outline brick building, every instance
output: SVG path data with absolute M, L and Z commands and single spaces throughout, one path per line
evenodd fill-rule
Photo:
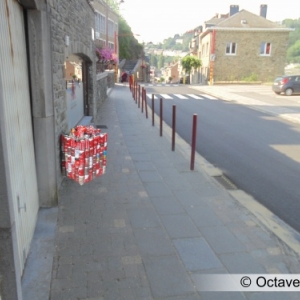
M 286 28 L 279 24 L 266 19 L 267 9 L 267 5 L 261 5 L 259 16 L 248 11 L 244 10 L 239 11 L 239 6 L 235 5 L 231 5 L 229 14 L 217 15 L 204 23 L 203 30 L 194 39 L 191 44 L 191 52 L 198 56 L 202 62 L 202 66 L 198 71 L 194 73 L 192 81 L 195 83 L 216 83 L 222 81 L 240 81 L 248 79 L 263 81 L 272 81 L 275 77 L 284 73 L 284 68 L 286 60 L 286 53 L 288 44 L 289 34 L 292 29 Z

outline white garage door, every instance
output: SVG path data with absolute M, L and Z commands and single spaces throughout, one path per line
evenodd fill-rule
M 4 152 L 7 158 L 6 167 L 6 175 L 8 184 L 9 196 L 9 200 L 12 204 L 13 209 L 11 215 L 14 219 L 16 230 L 18 254 L 20 265 L 20 269 L 23 270 L 35 227 L 39 205 L 38 197 L 34 150 L 31 113 L 26 49 L 23 10 L 16 0 L 8 0 L 0 2 L 0 60 L 1 64 L 0 69 L 0 77 L 2 89 L 3 100 L 0 106 L 0 112 L 1 126 L 3 129 L 3 142 Z

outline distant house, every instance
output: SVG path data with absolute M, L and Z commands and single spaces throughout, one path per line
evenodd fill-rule
M 217 15 L 204 23 L 203 30 L 190 42 L 190 53 L 197 56 L 202 62 L 202 66 L 198 71 L 193 73 L 192 83 L 216 83 L 220 81 L 238 81 L 250 78 L 263 81 L 271 81 L 277 76 L 284 73 L 284 68 L 286 60 L 286 54 L 288 43 L 290 28 L 286 28 L 279 24 L 266 19 L 267 5 L 260 5 L 260 16 L 245 10 L 239 11 L 239 6 L 235 5 L 231 5 L 229 14 Z

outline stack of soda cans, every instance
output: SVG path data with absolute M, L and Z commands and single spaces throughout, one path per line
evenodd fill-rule
M 62 171 L 63 175 L 73 179 L 81 185 L 94 179 L 95 178 L 104 174 L 106 170 L 107 146 L 107 140 L 108 136 L 107 133 L 101 133 L 101 130 L 93 127 L 94 126 L 86 126 L 78 125 L 77 127 L 73 128 L 69 134 L 61 134 L 61 143 Z

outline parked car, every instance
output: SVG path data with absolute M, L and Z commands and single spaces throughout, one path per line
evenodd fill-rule
M 288 96 L 291 96 L 292 94 L 296 94 L 300 93 L 300 75 L 285 75 L 283 76 L 277 77 L 273 83 L 272 88 L 272 89 L 276 94 L 280 94 L 283 93 Z

